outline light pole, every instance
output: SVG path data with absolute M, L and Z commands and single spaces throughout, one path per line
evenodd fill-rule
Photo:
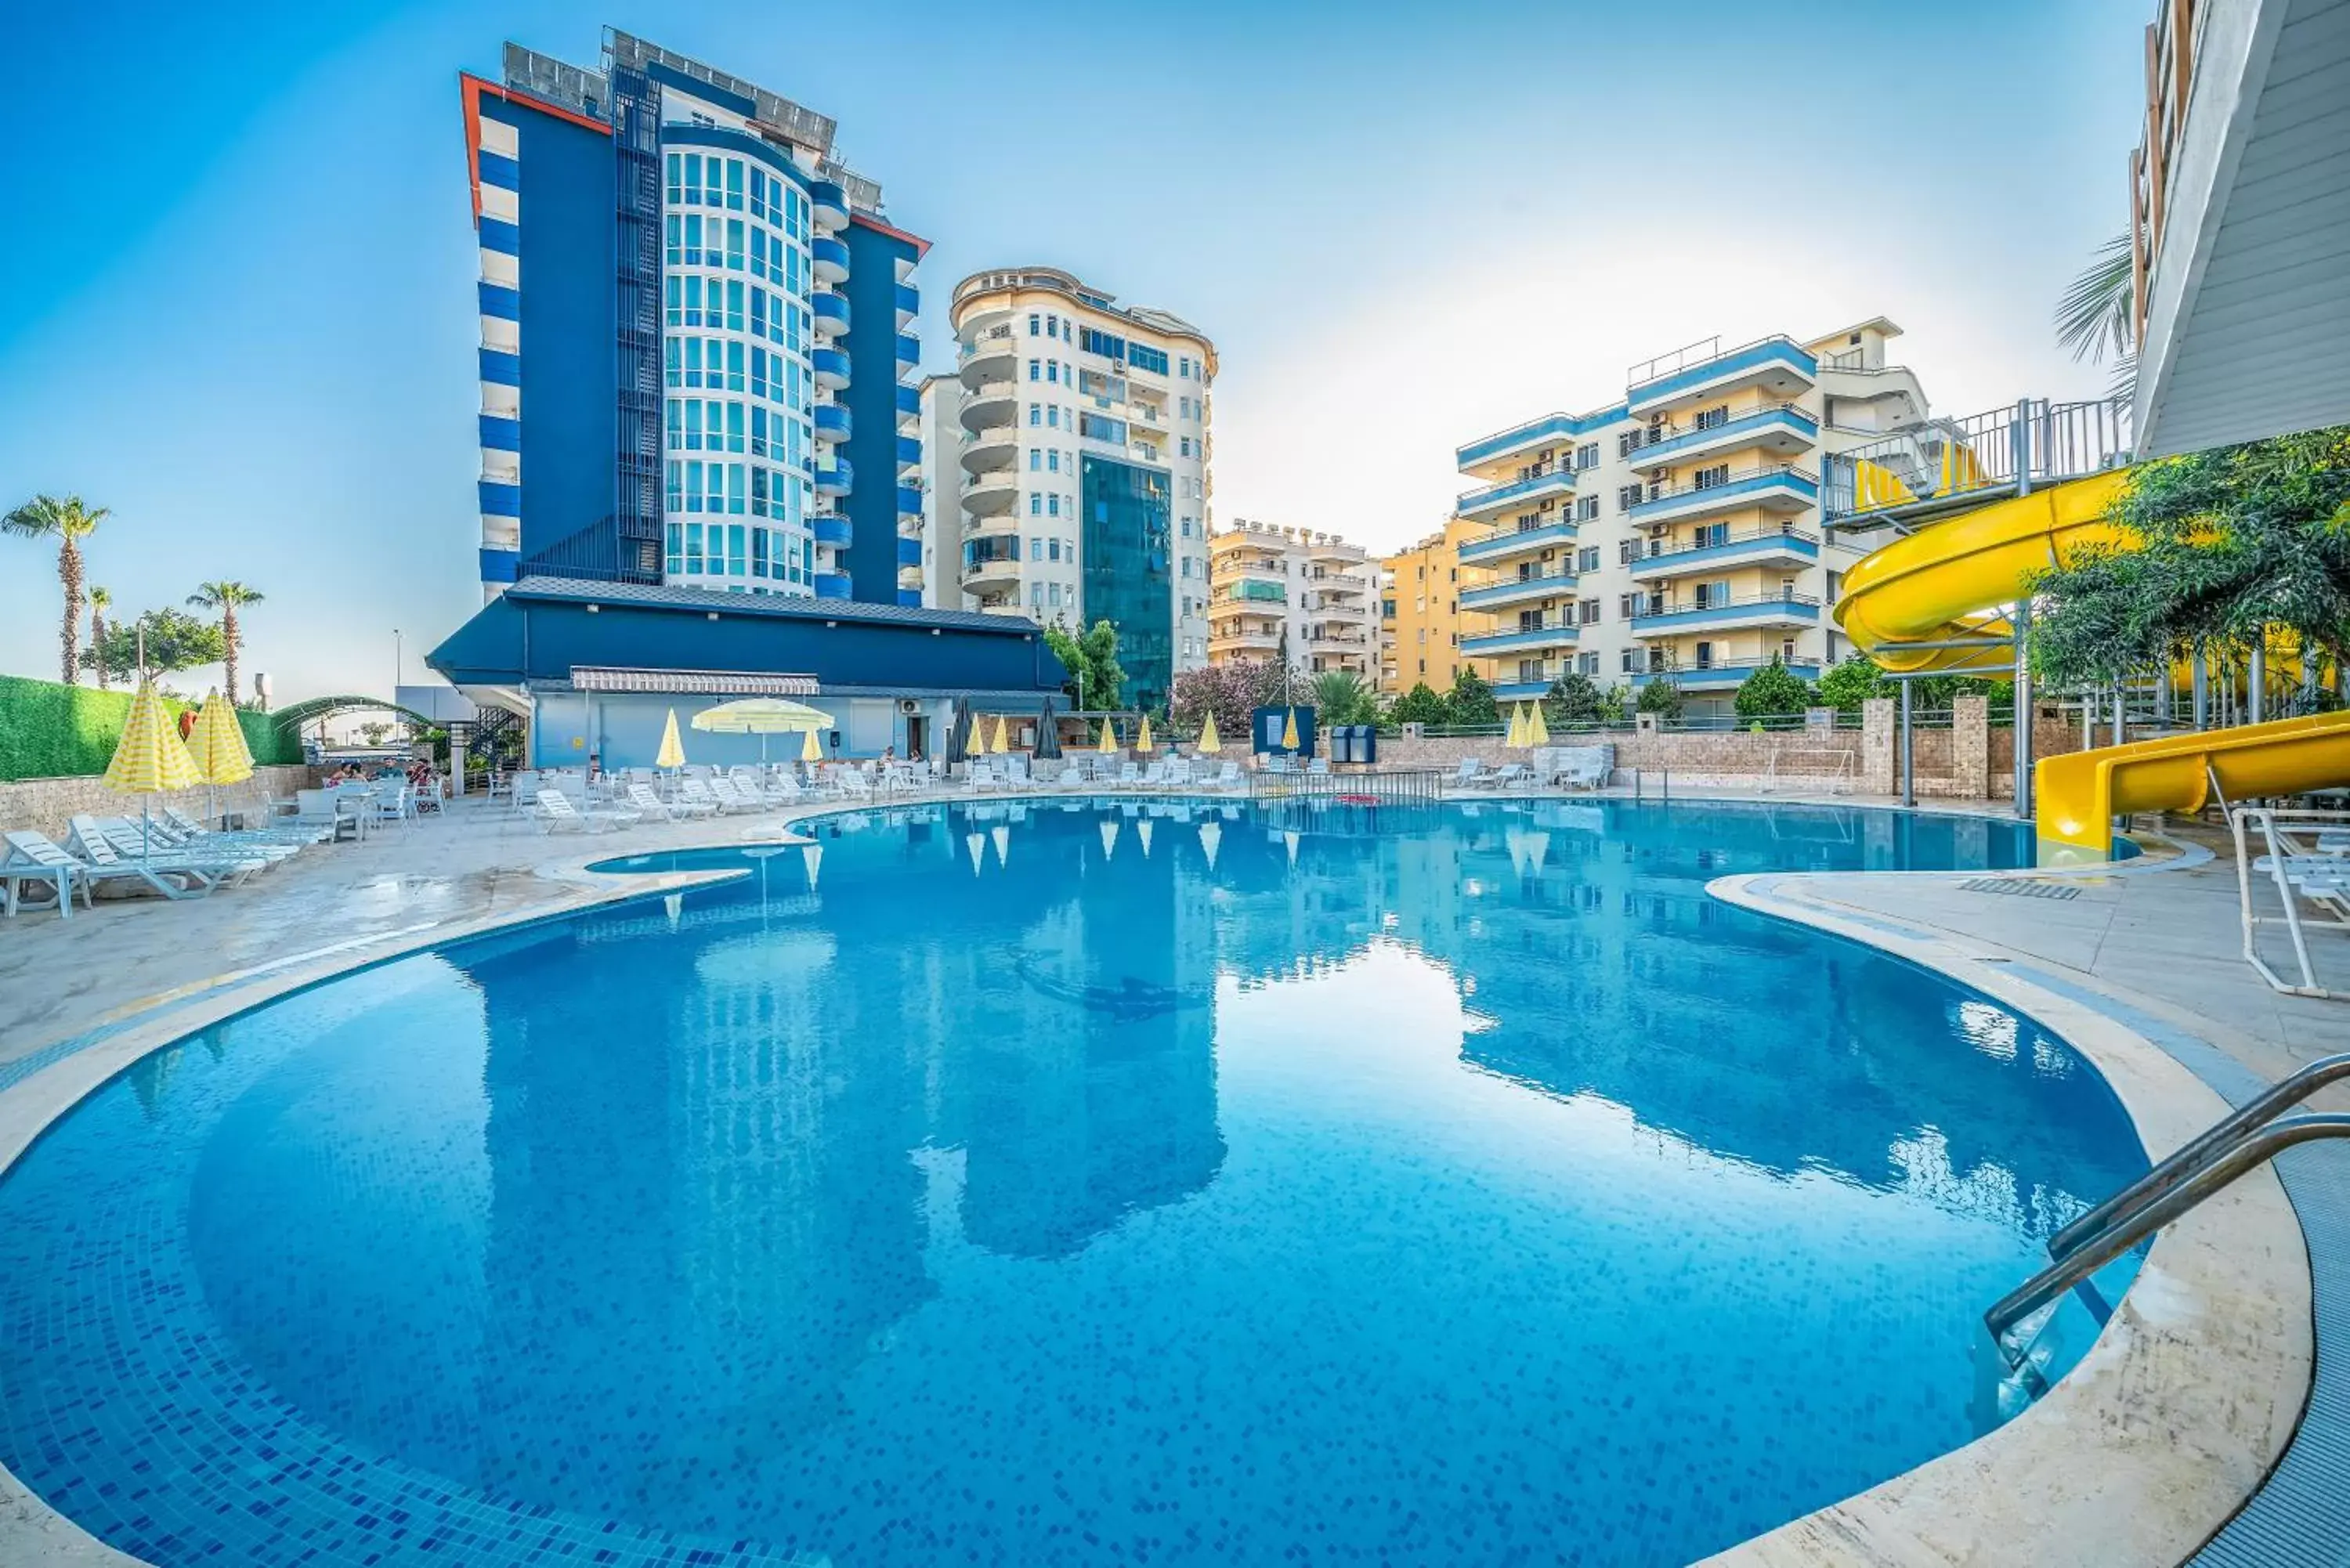
M 397 700 L 397 690 L 404 674 L 404 662 L 401 632 L 396 627 L 393 630 L 395 645 L 395 670 L 394 696 Z

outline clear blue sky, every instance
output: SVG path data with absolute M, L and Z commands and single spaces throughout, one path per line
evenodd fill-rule
M 2048 341 L 2052 300 L 2100 240 L 2120 231 L 2150 0 L 1986 0 L 1968 5 L 1685 3 L 1667 9 L 1534 0 L 1409 5 L 954 5 L 475 3 L 188 5 L 25 5 L 0 180 L 17 214 L 0 275 L 0 504 L 73 490 L 116 513 L 89 546 L 90 573 L 126 611 L 180 601 L 197 580 L 235 576 L 269 595 L 249 613 L 248 669 L 272 671 L 279 699 L 390 684 L 395 627 L 407 633 L 408 667 L 476 606 L 474 270 L 455 75 L 496 72 L 503 38 L 589 64 L 610 21 L 836 116 L 847 157 L 883 182 L 894 220 L 936 242 L 924 270 L 926 359 L 949 363 L 942 302 L 965 272 L 1019 262 L 1065 265 L 1125 299 L 1179 311 L 1218 340 L 1216 513 L 1326 527 L 1389 549 L 1441 521 L 1458 442 L 1550 408 L 1595 408 L 1620 393 L 1626 364 L 1700 337 L 1820 332 L 1880 313 L 1909 329 L 1899 348 L 1943 412 L 2100 388 Z M 57 599 L 51 556 L 0 540 L 0 670 L 54 676 Z

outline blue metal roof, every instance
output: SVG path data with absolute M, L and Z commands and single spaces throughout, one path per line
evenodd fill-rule
M 742 593 L 668 585 L 643 586 L 596 580 L 536 576 L 518 580 L 506 591 L 509 597 L 548 602 L 637 606 L 692 611 L 770 616 L 801 619 L 954 628 L 998 635 L 1030 637 L 1039 635 L 1039 626 L 1025 618 L 851 600 Z

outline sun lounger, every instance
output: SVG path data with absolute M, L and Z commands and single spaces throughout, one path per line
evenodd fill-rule
M 171 899 L 203 896 L 232 873 L 215 865 L 196 865 L 168 854 L 124 855 L 93 818 L 84 815 L 71 818 L 68 848 L 94 867 L 123 880 L 138 879 L 153 890 Z
M 715 815 L 717 808 L 715 803 L 699 805 L 682 800 L 664 802 L 658 797 L 650 787 L 642 784 L 634 784 L 628 786 L 626 793 L 630 807 L 639 813 L 639 816 L 669 821 L 704 817 Z
M 5 834 L 6 853 L 0 857 L 0 909 L 12 919 L 20 909 L 22 890 L 28 885 L 54 888 L 60 918 L 70 918 L 74 890 L 78 887 L 86 906 L 89 903 L 94 878 L 88 866 L 35 830 L 16 830 Z
M 1480 757 L 1461 757 L 1455 774 L 1448 783 L 1455 789 L 1476 787 L 1489 782 L 1484 763 Z
M 535 819 L 542 832 L 549 834 L 565 829 L 594 833 L 632 824 L 640 819 L 637 813 L 595 809 L 583 811 L 573 805 L 567 796 L 554 788 L 541 788 L 535 795 L 533 807 Z
M 733 780 L 723 777 L 712 777 L 706 785 L 712 799 L 728 814 L 769 810 L 769 804 L 762 794 L 752 794 L 737 789 Z
M 718 815 L 728 815 L 728 805 L 713 794 L 707 781 L 689 774 L 681 778 L 677 786 L 676 798 L 690 805 L 705 807 Z M 733 809 L 738 811 L 743 808 L 738 800 Z

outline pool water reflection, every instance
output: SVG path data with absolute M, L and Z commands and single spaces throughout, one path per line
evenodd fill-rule
M 1975 1437 L 1999 1419 L 1995 1364 L 1977 1320 L 2053 1229 L 2146 1163 L 2097 1075 L 2026 1020 L 1896 961 L 1714 902 L 1702 885 L 1733 870 L 2018 865 L 2029 836 L 2002 823 L 1783 807 L 1523 804 L 1388 811 L 1066 802 L 855 813 L 816 826 L 816 843 L 613 863 L 739 868 L 737 879 L 405 959 L 297 995 L 152 1058 L 68 1116 L 0 1185 L 0 1460 L 88 1529 L 153 1562 L 524 1562 L 534 1550 L 617 1561 L 938 1563 L 1684 1562 L 1858 1490 Z

